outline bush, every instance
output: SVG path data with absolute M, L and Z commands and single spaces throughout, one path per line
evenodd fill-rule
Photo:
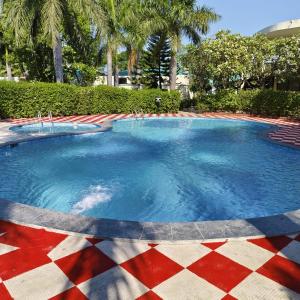
M 105 86 L 93 87 L 78 87 L 73 85 L 63 84 L 35 83 L 23 82 L 25 83 L 6 82 L 2 81 L 0 84 L 0 118 L 12 117 L 16 118 L 25 117 L 35 117 L 40 110 L 43 115 L 47 115 L 50 110 L 53 114 L 53 116 L 70 115 L 95 114 L 126 113 L 143 110 L 144 113 L 171 112 L 177 112 L 180 107 L 180 96 L 178 92 L 165 92 L 158 90 L 129 90 Z M 162 98 L 159 110 L 155 103 L 156 96 Z
M 226 112 L 242 112 L 259 115 L 274 117 L 285 117 L 300 118 L 300 93 L 298 92 L 283 91 L 263 90 L 257 90 L 241 91 L 237 92 L 232 90 L 224 90 L 215 94 L 209 95 L 202 95 L 197 98 L 196 103 L 196 107 L 199 111 L 203 111 L 203 108 L 207 108 L 208 111 L 215 112 L 219 111 Z

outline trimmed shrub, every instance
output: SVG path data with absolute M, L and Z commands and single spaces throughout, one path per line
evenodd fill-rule
M 39 111 L 45 116 L 50 110 L 54 116 L 69 115 L 98 114 L 102 113 L 106 114 L 115 113 L 129 113 L 143 110 L 144 113 L 171 112 L 178 112 L 180 105 L 180 96 L 178 92 L 165 92 L 158 90 L 129 90 L 118 88 L 104 86 L 94 87 L 78 87 L 73 85 L 61 84 L 37 83 L 29 83 L 25 82 L 21 83 L 9 82 L 0 82 L 0 118 L 12 117 L 16 118 L 25 117 L 35 117 Z M 162 99 L 159 109 L 155 103 L 156 96 Z
M 197 98 L 196 103 L 196 107 L 199 111 L 203 111 L 206 107 L 208 111 L 215 112 L 219 111 L 226 112 L 242 112 L 259 115 L 274 117 L 283 117 L 300 118 L 300 93 L 298 92 L 283 91 L 263 90 L 255 90 L 241 91 L 237 92 L 232 90 L 224 90 L 215 94 L 209 95 L 202 95 Z

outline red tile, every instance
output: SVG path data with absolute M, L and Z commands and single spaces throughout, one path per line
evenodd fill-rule
M 148 245 L 153 248 L 157 246 L 158 244 L 153 243 L 149 243 Z
M 56 296 L 49 299 L 50 300 L 84 300 L 88 300 L 88 298 L 76 287 L 74 287 Z
M 167 279 L 181 271 L 184 268 L 178 264 L 159 252 L 154 248 L 152 248 L 147 251 L 125 262 L 120 265 L 122 267 L 138 279 L 148 287 L 152 288 L 161 283 Z
M 51 259 L 43 253 L 37 250 L 36 252 L 27 249 L 23 250 L 22 248 L 17 250 L 13 251 L 0 256 L 0 276 L 3 280 L 7 280 L 18 275 L 48 263 L 51 262 Z
M 297 292 L 300 293 L 300 265 L 285 258 L 276 255 L 260 268 L 256 272 L 267 277 L 272 280 Z
M 0 299 L 3 300 L 13 300 L 13 299 L 10 295 L 8 291 L 3 283 L 0 283 L 0 297 L 1 295 Z
M 4 236 L 0 236 L 0 243 L 2 243 L 21 248 L 26 249 L 33 249 L 34 252 L 38 249 L 46 254 L 50 252 L 50 251 L 67 237 L 67 235 L 53 232 L 46 231 L 45 229 L 38 229 L 11 223 L 10 222 L 0 221 L 0 232 L 5 232 Z
M 250 242 L 265 249 L 270 251 L 274 253 L 276 253 L 278 252 L 289 244 L 292 240 L 292 239 L 286 236 L 281 236 L 279 237 L 263 238 L 247 240 Z
M 202 243 L 202 245 L 203 245 L 211 249 L 211 250 L 215 250 L 226 243 L 226 241 L 224 242 L 218 242 Z
M 18 247 L 19 249 L 0 256 L 0 276 L 4 280 L 8 279 L 28 271 L 34 269 L 51 261 L 47 254 L 61 242 L 66 238 L 66 234 L 60 234 L 53 232 L 49 232 L 44 229 L 38 229 L 11 223 L 10 222 L 0 221 L 0 231 L 5 232 L 5 234 L 0 237 L 0 243 Z
M 238 300 L 238 299 L 228 294 L 226 296 L 221 299 L 222 300 Z
M 216 252 L 211 252 L 205 256 L 191 265 L 187 269 L 221 289 L 227 293 L 233 288 L 246 278 L 252 271 L 245 267 Z
M 72 254 L 55 261 L 56 265 L 66 274 L 73 283 L 79 284 L 96 276 L 101 273 L 105 272 L 116 265 L 112 260 L 100 251 L 95 246 L 86 248 L 81 251 Z
M 93 238 L 86 238 L 91 244 L 95 245 L 103 241 L 103 239 Z
M 157 294 L 150 290 L 151 291 L 149 291 L 143 295 L 135 299 L 138 300 L 162 300 L 162 298 L 157 295 Z

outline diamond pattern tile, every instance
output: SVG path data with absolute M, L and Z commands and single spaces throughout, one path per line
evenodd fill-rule
M 227 242 L 205 242 L 207 243 L 202 243 L 202 245 L 203 245 L 211 249 L 211 250 L 215 250 Z
M 9 293 L 7 289 L 3 283 L 0 283 L 0 294 L 1 298 L 0 299 L 3 300 L 13 300 L 13 299 Z
M 55 263 L 69 278 L 74 284 L 79 284 L 96 276 L 99 274 L 104 272 L 115 266 L 115 263 L 108 257 L 95 247 L 90 247 L 55 261 Z
M 59 233 L 42 228 L 36 228 L 0 221 L 0 244 L 0 300 L 17 299 L 49 299 L 53 300 L 64 299 L 78 300 L 93 299 L 137 299 L 141 300 L 174 299 L 222 299 L 226 300 L 245 299 L 300 299 L 300 234 L 295 234 L 288 236 L 232 241 L 168 243 L 153 243 L 117 241 L 108 241 L 93 237 L 85 238 L 81 235 Z
M 279 252 L 279 255 L 284 257 L 299 264 L 300 264 L 300 259 L 299 255 L 300 251 L 300 242 L 296 241 L 293 241 L 290 243 L 284 248 Z
M 18 249 L 19 249 L 18 247 L 14 247 L 9 245 L 0 243 L 0 256 L 2 255 Z
M 134 299 L 139 297 L 147 292 L 148 288 L 146 287 L 139 281 L 133 276 L 125 270 L 119 266 L 116 266 L 101 274 L 97 276 L 78 285 L 78 287 L 85 296 L 89 299 L 96 299 L 94 300 L 103 299 Z
M 273 299 L 294 299 L 292 300 L 300 299 L 300 295 L 289 289 L 284 287 L 276 282 L 269 279 L 268 278 L 256 273 L 253 273 L 247 277 L 243 282 L 232 290 L 230 294 L 234 296 L 238 299 L 266 299 L 264 300 Z
M 187 268 L 187 269 L 226 292 L 228 292 L 237 285 L 250 274 L 253 272 L 251 270 L 216 252 L 211 252 Z
M 199 259 L 200 258 L 208 254 L 211 250 L 204 246 L 203 247 L 200 243 L 194 244 L 178 244 L 174 245 L 170 244 L 166 244 L 158 245 L 155 249 L 179 264 L 184 267 L 188 266 Z
M 293 239 L 290 238 L 286 236 L 278 236 L 280 237 L 275 237 L 265 238 L 255 239 L 249 240 L 249 242 L 261 247 L 274 253 L 276 253 L 288 245 Z
M 232 242 L 228 242 L 221 246 L 215 251 L 226 257 L 254 271 L 265 263 L 275 255 L 271 252 L 262 248 L 258 247 L 253 244 L 246 241 L 241 241 L 237 242 L 233 240 Z
M 73 286 L 72 282 L 70 282 L 66 275 L 53 263 L 49 263 L 51 264 L 46 264 L 35 269 L 22 274 L 4 282 L 11 296 L 15 299 L 37 300 L 38 299 L 48 299 Z
M 59 294 L 49 299 L 50 300 L 88 300 L 88 299 L 77 287 L 73 287 L 70 289 L 66 290 L 66 291 Z
M 259 269 L 258 268 L 257 273 L 261 274 L 278 283 L 300 294 L 300 265 L 285 258 L 280 256 L 276 255 L 264 265 Z
M 153 248 L 149 250 L 126 262 L 121 264 L 121 268 L 122 267 L 134 276 L 148 287 L 152 288 L 179 272 L 184 268 L 173 261 Z
M 153 289 L 161 298 L 166 299 L 170 299 L 179 300 L 184 299 L 188 296 L 190 299 L 205 300 L 209 299 L 214 300 L 221 299 L 226 293 L 214 285 L 210 283 L 205 280 L 200 278 L 191 272 L 185 269 Z
M 143 295 L 137 298 L 136 300 L 162 300 L 162 298 L 160 297 L 151 290 L 149 291 Z
M 54 261 L 66 256 L 74 253 L 84 249 L 93 245 L 86 239 L 81 237 L 71 236 L 70 236 L 65 239 L 55 248 L 48 253 L 48 257 Z
M 114 261 L 119 264 L 120 264 L 144 252 L 145 252 L 151 248 L 148 244 L 144 243 L 138 243 L 140 244 L 125 242 L 121 242 L 103 241 L 96 245 L 97 249 L 98 248 L 109 257 Z

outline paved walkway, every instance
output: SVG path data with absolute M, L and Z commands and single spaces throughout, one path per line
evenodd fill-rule
M 261 238 L 249 240 L 223 241 L 214 242 L 206 241 L 151 244 L 144 242 L 111 241 L 69 233 L 61 233 L 41 228 L 34 228 L 0 221 L 0 299 L 31 299 L 35 300 L 44 299 L 102 299 L 205 299 L 300 299 L 300 234 L 270 238 Z

